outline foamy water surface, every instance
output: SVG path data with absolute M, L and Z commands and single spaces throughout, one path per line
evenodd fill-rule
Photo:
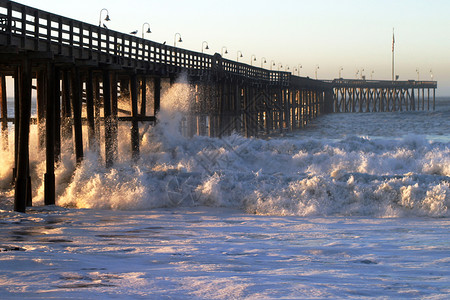
M 1 219 L 0 268 L 1 296 L 64 295 L 69 297 L 110 296 L 118 293 L 124 297 L 193 298 L 213 299 L 238 298 L 312 298 L 411 297 L 443 299 L 450 294 L 449 270 L 450 142 L 450 112 L 448 100 L 438 99 L 436 111 L 345 114 L 327 115 L 311 122 L 306 129 L 277 138 L 264 139 L 246 138 L 236 134 L 222 139 L 196 136 L 190 139 L 180 134 L 180 122 L 188 111 L 189 88 L 178 83 L 164 96 L 158 126 L 141 128 L 141 156 L 137 164 L 131 161 L 129 127 L 120 127 L 119 159 L 112 168 L 105 168 L 102 156 L 88 150 L 83 161 L 77 169 L 70 143 L 65 143 L 61 160 L 56 171 L 58 200 L 59 207 L 35 208 L 27 215 L 11 212 L 13 193 L 10 186 L 14 153 L 5 150 L 0 155 Z M 45 170 L 44 153 L 38 150 L 33 137 L 31 156 L 34 204 L 42 206 L 44 191 L 42 179 Z M 14 139 L 10 133 L 10 149 Z

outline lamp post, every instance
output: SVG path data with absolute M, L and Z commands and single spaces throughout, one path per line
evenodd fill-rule
M 434 78 L 433 73 L 431 68 L 430 71 L 430 75 L 432 82 Z
M 417 77 L 417 81 L 420 81 L 419 70 L 420 69 L 416 68 Z
M 208 43 L 205 41 L 203 41 L 202 44 L 202 54 L 204 51 L 204 49 L 207 50 L 209 49 Z M 206 47 L 204 46 L 205 44 L 206 42 Z
M 357 70 L 355 74 L 355 79 L 358 79 L 359 70 Z
M 315 78 L 317 81 L 317 72 L 318 74 L 319 65 L 316 65 L 315 72 Z
M 221 55 L 223 58 L 224 54 L 228 54 L 227 47 L 225 46 L 223 46 L 221 50 Z M 222 51 L 225 49 L 225 52 Z
M 285 71 L 289 71 L 290 69 L 288 65 L 285 66 Z
M 263 57 L 261 59 L 261 68 L 263 68 L 263 64 L 268 62 L 266 60 L 266 59 L 267 58 Z
M 239 57 L 241 57 L 242 59 L 243 56 L 241 51 L 239 51 L 241 50 L 237 51 L 237 62 L 239 62 Z
M 279 63 L 278 67 L 278 71 L 280 71 L 280 68 L 283 68 L 282 63 Z
M 302 65 L 300 64 L 299 63 L 298 70 L 298 75 L 300 78 L 300 69 L 302 69 Z
M 341 72 L 343 69 L 342 65 L 339 69 L 339 75 L 338 79 L 339 79 L 343 78 L 341 76 Z
M 374 69 L 373 71 L 372 69 L 370 79 L 373 80 Z
M 182 42 L 181 34 L 179 33 L 175 33 L 174 38 L 174 47 L 176 47 L 177 39 L 177 34 L 179 37 L 178 42 Z
M 104 8 L 100 11 L 99 22 L 99 26 L 103 25 L 102 24 L 102 12 L 105 11 L 106 11 L 106 16 L 104 20 L 106 21 L 110 21 L 109 14 L 108 10 L 105 8 Z
M 275 63 L 276 62 L 272 60 L 270 66 L 270 70 L 272 70 L 272 67 L 276 65 Z
M 361 70 L 360 77 L 361 75 L 361 79 L 364 79 L 365 76 L 363 75 L 364 69 L 363 67 Z
M 250 62 L 251 60 L 251 67 L 254 60 L 255 62 L 256 60 L 256 56 L 254 55 L 252 55 L 251 58 Z
M 151 33 L 150 26 L 151 25 L 147 22 L 145 22 L 142 26 L 142 37 L 144 40 L 144 33 L 145 33 L 144 29 L 145 25 L 148 25 L 148 29 L 147 29 L 146 33 Z

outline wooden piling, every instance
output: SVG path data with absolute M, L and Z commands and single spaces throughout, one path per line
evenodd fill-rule
M 19 121 L 18 125 L 19 129 L 18 144 L 17 163 L 16 168 L 17 172 L 16 176 L 15 189 L 14 210 L 20 212 L 25 212 L 28 200 L 31 197 L 29 189 L 29 138 L 31 109 L 31 89 L 32 85 L 31 62 L 24 58 L 20 66 L 19 79 L 20 77 L 20 87 L 19 116 Z
M 81 113 L 82 103 L 81 84 L 79 71 L 77 67 L 72 68 L 72 99 L 73 121 L 73 126 L 75 150 L 76 160 L 78 165 L 82 160 L 84 155 L 83 152 L 82 127 L 82 122 Z
M 134 72 L 130 76 L 131 107 L 132 111 L 131 141 L 132 159 L 136 162 L 139 158 L 139 127 L 138 122 L 136 118 L 138 115 L 138 91 L 137 76 Z
M 1 123 L 1 139 L 3 150 L 8 150 L 9 148 L 9 143 L 8 138 L 9 140 L 8 131 L 8 122 L 7 117 L 8 119 L 7 110 L 7 96 L 6 83 L 6 79 L 4 74 L 0 74 L 0 107 L 1 113 L 0 111 Z
M 43 149 L 45 145 L 45 132 L 44 130 L 45 126 L 46 94 L 46 85 L 45 70 L 39 70 L 36 74 L 37 97 L 36 101 L 37 117 L 38 141 L 38 145 L 39 149 Z
M 89 149 L 91 150 L 98 151 L 99 148 L 95 133 L 95 128 L 94 105 L 94 92 L 93 73 L 92 69 L 87 69 L 86 88 L 86 109 L 88 128 L 88 135 Z
M 54 205 L 56 196 L 55 179 L 55 173 L 54 175 L 55 167 L 55 117 L 56 115 L 55 104 L 57 100 L 57 96 L 56 91 L 59 90 L 59 83 L 55 74 L 56 72 L 54 64 L 49 63 L 47 66 L 46 75 L 47 90 L 46 105 L 45 126 L 46 140 L 45 138 L 46 146 L 46 172 L 44 176 L 44 201 L 45 205 Z
M 72 118 L 71 99 L 71 86 L 69 70 L 65 69 L 62 72 L 62 103 L 61 107 L 62 111 L 62 136 L 63 140 L 71 140 L 73 135 L 72 125 L 71 116 Z
M 112 167 L 114 160 L 113 147 L 114 143 L 112 134 L 111 109 L 111 84 L 110 71 L 104 69 L 103 74 L 103 96 L 104 104 L 103 102 L 104 112 L 104 122 L 105 144 L 105 159 L 106 167 Z

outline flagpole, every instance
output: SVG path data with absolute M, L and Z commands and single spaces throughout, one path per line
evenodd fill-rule
M 392 81 L 396 80 L 395 79 L 395 75 L 394 60 L 394 46 L 395 42 L 394 31 L 394 27 L 393 29 L 392 46 Z

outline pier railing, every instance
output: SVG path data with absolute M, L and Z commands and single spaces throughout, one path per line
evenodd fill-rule
M 29 7 L 12 1 L 0 0 L 0 44 L 19 47 L 26 50 L 50 52 L 57 56 L 68 56 L 78 60 L 90 60 L 105 64 L 116 64 L 122 67 L 129 67 L 137 69 L 153 70 L 162 74 L 186 72 L 190 75 L 197 76 L 208 76 L 219 70 L 230 76 L 237 76 L 244 77 L 249 80 L 265 81 L 270 84 L 288 85 L 291 74 L 287 72 L 272 71 L 229 60 L 222 59 L 220 55 L 211 55 L 183 49 L 140 38 L 130 34 L 126 34 Z M 217 68 L 218 63 L 221 67 Z

